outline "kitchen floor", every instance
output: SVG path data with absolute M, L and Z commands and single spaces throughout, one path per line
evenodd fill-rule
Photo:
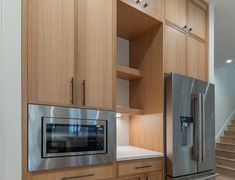
M 235 178 L 223 175 L 221 175 L 217 177 L 216 180 L 234 180 Z

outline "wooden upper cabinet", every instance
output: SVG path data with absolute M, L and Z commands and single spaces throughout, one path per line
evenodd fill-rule
M 114 45 L 116 36 L 115 31 L 116 26 L 114 24 L 115 20 L 115 8 L 114 8 L 116 4 L 115 0 L 78 0 L 78 59 L 79 63 L 84 64 L 81 66 L 85 74 L 84 77 L 84 85 L 80 80 L 78 84 L 78 88 L 83 88 L 84 93 L 82 94 L 83 98 L 80 98 L 85 102 L 83 102 L 86 107 L 92 107 L 104 109 L 114 109 L 114 79 L 116 75 L 114 71 L 114 65 L 115 61 L 114 52 Z
M 168 25 L 166 25 L 165 28 L 165 49 L 164 68 L 164 72 L 168 73 L 173 72 L 185 75 L 186 73 L 186 37 L 187 37 L 185 33 L 178 30 Z
M 134 7 L 144 12 L 153 17 L 157 17 L 159 18 L 163 17 L 164 1 L 165 0 L 121 0 L 119 1 L 125 2 L 132 5 Z
M 161 17 L 163 16 L 164 3 L 163 0 L 142 0 L 143 2 L 142 6 L 148 11 L 152 13 L 153 15 Z
M 74 0 L 28 0 L 28 94 L 29 102 L 39 103 L 58 104 L 68 105 L 71 104 L 72 90 L 71 80 L 74 76 L 74 51 L 75 53 L 74 44 Z
M 29 102 L 56 105 L 62 105 L 81 106 L 104 109 L 114 109 L 114 81 L 115 77 L 114 66 L 114 58 L 115 51 L 114 47 L 115 41 L 115 14 L 116 0 L 32 0 L 28 0 L 28 92 Z
M 165 0 L 165 19 L 176 25 L 181 28 L 184 28 L 187 24 L 186 15 L 187 9 L 187 5 L 186 0 Z
M 188 0 L 188 24 L 189 32 L 203 39 L 206 39 L 207 29 L 207 5 L 206 5 L 200 2 L 202 1 L 196 0 Z
M 206 43 L 203 42 L 199 40 L 189 36 L 187 42 L 188 49 L 187 54 L 187 75 L 192 77 L 195 78 L 207 81 L 207 55 Z

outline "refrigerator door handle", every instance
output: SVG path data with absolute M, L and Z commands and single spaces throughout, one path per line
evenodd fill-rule
M 192 110 L 194 122 L 193 135 L 193 142 L 194 140 L 193 149 L 193 159 L 197 161 L 198 162 L 203 162 L 205 158 L 205 140 L 204 142 L 205 136 L 205 109 L 204 105 L 205 101 L 205 95 L 200 93 L 198 94 L 193 96 L 192 98 L 193 102 L 192 103 Z
M 199 119 L 198 128 L 199 132 L 198 133 L 198 138 L 199 158 L 198 162 L 204 162 L 205 156 L 205 140 L 204 142 L 205 136 L 205 109 L 204 105 L 205 101 L 205 95 L 200 93 L 199 92 L 198 99 L 198 121 Z

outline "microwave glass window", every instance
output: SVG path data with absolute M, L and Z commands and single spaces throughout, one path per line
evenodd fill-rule
M 82 152 L 99 151 L 103 151 L 105 147 L 105 126 L 103 125 L 91 125 L 69 124 L 63 124 L 50 123 L 46 124 L 46 153 L 48 154 L 53 153 L 51 154 L 66 153 Z

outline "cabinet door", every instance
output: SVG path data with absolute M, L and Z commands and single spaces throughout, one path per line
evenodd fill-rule
M 156 172 L 158 173 L 154 173 L 146 175 L 146 180 L 163 180 L 162 172 Z
M 177 25 L 181 28 L 183 28 L 185 27 L 187 22 L 186 21 L 186 17 L 187 5 L 186 0 L 165 0 L 165 19 L 171 22 L 176 25 Z
M 131 176 L 133 177 L 120 178 L 117 180 L 144 180 L 144 177 L 140 176 L 134 176 L 136 177 Z
M 173 72 L 185 75 L 186 73 L 186 34 L 170 26 L 166 25 L 165 28 L 165 48 L 164 67 L 164 71 L 167 73 Z
M 74 0 L 28 0 L 28 97 L 30 102 L 49 104 L 57 104 L 66 105 L 71 104 L 72 90 L 71 79 L 74 75 Z
M 164 4 L 163 0 L 143 0 L 142 7 L 146 9 L 146 10 L 150 12 L 155 16 L 157 16 L 162 17 L 163 15 Z
M 203 39 L 206 39 L 207 27 L 207 12 L 205 4 L 203 8 L 203 4 L 202 3 L 200 7 L 198 4 L 197 4 L 192 0 L 188 0 L 188 28 L 190 29 L 189 32 L 193 34 L 198 36 Z
M 191 76 L 191 77 L 207 81 L 207 58 L 206 47 L 206 43 L 203 42 L 199 40 L 189 36 L 187 46 L 188 46 L 187 53 L 187 75 Z
M 78 85 L 78 87 L 83 86 L 84 91 L 82 100 L 84 100 L 83 104 L 87 107 L 92 107 L 104 109 L 114 109 L 114 81 L 115 77 L 114 70 L 114 60 L 115 28 L 114 21 L 115 23 L 115 17 L 114 13 L 115 9 L 116 1 L 112 0 L 78 0 L 78 61 L 84 62 L 82 68 L 85 72 L 85 80 L 83 85 L 82 85 L 81 81 Z
M 125 1 L 130 3 L 136 8 L 147 13 L 148 14 L 149 14 L 154 17 L 156 16 L 157 17 L 161 17 L 163 16 L 164 2 L 163 0 L 122 0 L 124 3 Z

